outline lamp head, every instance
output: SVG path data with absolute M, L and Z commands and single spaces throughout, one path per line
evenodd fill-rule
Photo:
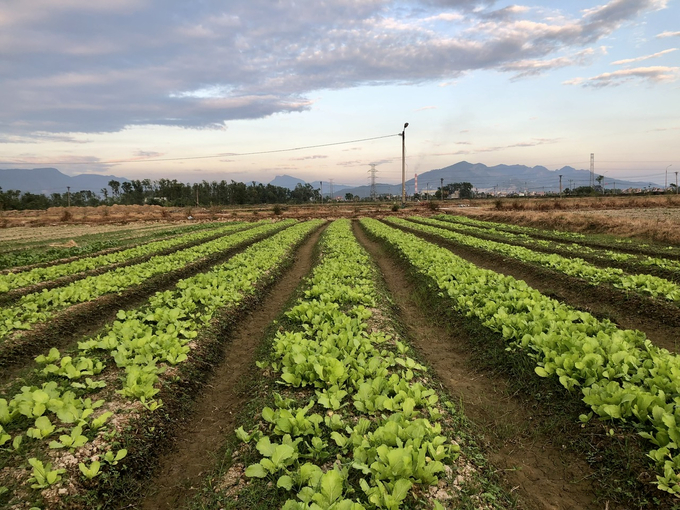
M 408 128 L 409 123 L 408 122 L 404 124 L 404 130 L 407 126 Z

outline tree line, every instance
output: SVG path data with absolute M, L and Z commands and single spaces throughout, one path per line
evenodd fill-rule
M 115 205 L 138 205 L 149 204 L 179 207 L 190 206 L 278 204 L 302 204 L 320 200 L 320 192 L 309 184 L 299 184 L 292 190 L 283 187 L 253 182 L 249 184 L 234 181 L 228 182 L 224 180 L 190 184 L 168 179 L 151 180 L 144 179 L 121 182 L 113 180 L 108 182 L 108 187 L 100 189 L 98 193 L 89 190 L 67 193 L 38 194 L 16 190 L 0 190 L 0 209 L 9 210 L 46 209 L 51 207 Z

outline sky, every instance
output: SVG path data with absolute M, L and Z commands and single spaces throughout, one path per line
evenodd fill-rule
M 537 1 L 514 4 L 495 0 L 206 0 L 189 2 L 174 0 L 0 0 L 0 168 L 55 167 L 69 175 L 96 173 L 143 179 L 269 181 L 279 174 L 351 185 L 368 184 L 370 164 L 376 164 L 379 182 L 401 182 L 402 130 L 405 134 L 407 178 L 465 160 L 472 163 L 542 165 L 552 170 L 567 166 L 589 169 L 591 152 L 595 154 L 595 172 L 606 177 L 659 182 L 674 181 L 680 158 L 680 0 Z

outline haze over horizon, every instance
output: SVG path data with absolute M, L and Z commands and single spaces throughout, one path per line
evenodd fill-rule
M 381 183 L 401 181 L 401 129 L 406 121 L 407 177 L 466 160 L 474 163 L 589 168 L 589 153 L 595 153 L 596 172 L 607 177 L 664 182 L 665 171 L 680 170 L 680 41 L 678 0 L 613 0 L 607 3 L 579 1 L 559 4 L 545 0 L 519 4 L 489 0 L 331 0 L 321 3 L 311 0 L 242 0 L 193 3 L 152 0 L 99 1 L 95 0 L 10 0 L 0 5 L 0 168 L 56 167 L 66 174 L 98 173 L 150 179 L 268 181 L 284 173 L 309 181 L 323 179 L 349 185 L 366 185 L 370 163 L 377 164 Z M 327 146 L 280 152 L 271 151 L 321 145 Z

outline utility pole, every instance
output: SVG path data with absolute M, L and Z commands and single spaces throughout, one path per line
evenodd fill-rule
M 320 182 L 320 190 L 321 204 L 323 204 L 323 184 L 321 180 Z
M 676 196 L 678 193 L 678 171 L 675 171 L 676 179 Z
M 427 200 L 429 200 L 429 194 L 430 196 L 429 189 L 429 182 L 427 182 Z
M 67 186 L 67 207 L 70 207 L 70 186 Z M 677 175 L 677 172 L 676 173 Z
M 333 179 L 330 179 L 330 201 L 334 200 L 333 199 L 334 192 L 333 187 Z
M 199 204 L 199 189 L 197 185 L 196 190 L 196 205 L 198 208 Z
M 559 178 L 559 194 L 561 198 L 562 196 L 562 176 L 560 173 Z
M 440 178 L 440 199 L 443 200 L 444 198 L 443 180 L 443 178 Z
M 409 124 L 407 121 L 404 125 L 403 130 L 400 135 L 402 138 L 402 204 L 402 208 L 405 207 L 405 199 L 406 195 L 405 186 L 405 130 Z
M 668 186 L 668 168 L 672 166 L 672 164 L 671 164 L 666 167 L 665 182 L 665 186 L 664 190 L 666 193 Z

